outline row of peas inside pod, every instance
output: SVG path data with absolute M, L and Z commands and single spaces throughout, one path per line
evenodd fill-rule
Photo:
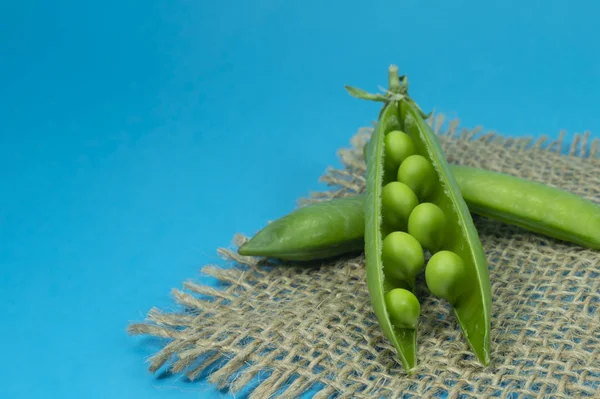
M 447 250 L 441 250 L 445 240 L 447 219 L 442 209 L 433 202 L 427 202 L 435 193 L 437 175 L 431 162 L 417 153 L 415 145 L 410 136 L 399 130 L 394 130 L 386 134 L 384 141 L 384 184 L 381 197 L 382 207 L 382 261 L 386 280 L 395 281 L 394 287 L 401 287 L 403 282 L 410 281 L 414 283 L 417 275 L 425 268 L 425 278 L 427 286 L 431 293 L 454 304 L 459 293 L 459 284 L 465 272 L 464 262 L 458 254 Z M 420 312 L 419 302 L 409 287 L 390 289 L 385 296 L 386 305 L 392 321 L 398 328 L 415 328 Z M 429 251 L 431 256 L 425 266 L 425 251 Z

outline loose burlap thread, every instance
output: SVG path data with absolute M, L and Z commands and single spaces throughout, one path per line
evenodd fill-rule
M 448 304 L 429 294 L 421 275 L 418 294 L 422 303 L 418 339 L 418 365 L 414 375 L 407 375 L 397 360 L 395 349 L 384 337 L 373 313 L 365 279 L 364 258 L 361 254 L 309 266 L 290 263 L 280 264 L 257 258 L 238 256 L 234 248 L 217 249 L 231 267 L 205 266 L 201 273 L 216 278 L 223 285 L 218 288 L 189 281 L 171 292 L 180 308 L 175 310 L 150 309 L 146 321 L 129 325 L 129 334 L 158 337 L 167 340 L 162 349 L 149 359 L 151 372 L 164 368 L 192 379 L 203 378 L 232 393 L 243 392 L 250 398 L 298 397 L 309 392 L 317 398 L 404 397 L 429 398 L 433 397 L 466 398 L 500 397 L 551 398 L 600 397 L 600 252 L 570 244 L 474 215 L 474 220 L 488 258 L 492 292 L 491 364 L 484 368 L 473 356 Z M 600 163 L 598 139 L 591 141 L 588 133 L 574 136 L 565 155 L 564 133 L 556 141 L 508 138 L 494 133 L 481 134 L 481 129 L 459 130 L 456 120 L 446 125 L 442 116 L 430 120 L 449 162 L 503 172 L 567 190 L 600 204 Z M 360 193 L 364 190 L 366 169 L 361 150 L 373 129 L 363 128 L 352 137 L 351 147 L 338 150 L 343 167 L 328 169 L 322 179 L 330 188 L 300 201 L 299 205 Z M 234 243 L 239 246 L 247 237 L 237 234 Z

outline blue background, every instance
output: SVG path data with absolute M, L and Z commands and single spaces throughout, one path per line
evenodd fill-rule
M 144 360 L 159 348 L 124 333 L 128 322 L 141 320 L 151 306 L 171 307 L 170 289 L 195 276 L 203 264 L 217 262 L 216 247 L 229 245 L 235 231 L 249 234 L 294 208 L 296 199 L 322 187 L 317 181 L 328 165 L 339 165 L 335 150 L 348 144 L 353 132 L 375 119 L 380 105 L 351 98 L 342 87 L 347 83 L 373 92 L 386 83 L 387 65 L 395 62 L 410 77 L 411 93 L 422 108 L 461 118 L 463 127 L 479 125 L 510 135 L 556 134 L 563 128 L 571 134 L 588 129 L 597 137 L 600 127 L 597 99 L 600 88 L 600 44 L 597 27 L 598 2 L 536 1 L 358 1 L 124 1 L 105 0 L 101 2 L 0 2 L 0 305 L 2 354 L 0 398 L 188 398 L 220 394 L 204 382 L 189 384 L 174 378 L 158 379 L 148 373 Z

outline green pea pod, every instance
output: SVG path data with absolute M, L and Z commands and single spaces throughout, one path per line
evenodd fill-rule
M 239 254 L 245 256 L 260 256 L 278 258 L 283 260 L 304 261 L 329 258 L 344 254 L 364 250 L 364 202 L 362 198 L 348 197 L 329 201 L 318 202 L 295 210 L 289 214 L 269 224 L 238 249 Z
M 289 261 L 308 261 L 323 260 L 364 250 L 364 195 L 357 195 L 314 203 L 297 209 L 265 226 L 250 239 L 238 248 L 238 253 L 243 256 L 255 256 L 266 257 Z
M 600 206 L 575 194 L 540 183 L 526 180 L 507 174 L 467 166 L 449 165 L 459 187 L 462 195 L 471 213 L 486 217 L 511 225 L 515 225 L 536 233 L 600 251 Z M 337 198 L 300 208 L 266 226 L 239 249 L 241 255 L 271 257 L 284 260 L 295 260 L 312 261 L 364 251 L 364 194 L 359 194 L 351 197 Z M 324 246 L 322 235 L 314 233 L 322 230 L 328 244 Z M 338 229 L 340 225 L 345 226 L 343 230 Z
M 435 272 L 426 273 L 427 285 L 433 293 L 449 301 L 468 342 L 482 364 L 487 365 L 490 360 L 490 332 L 491 290 L 485 254 L 471 216 L 437 138 L 423 118 L 423 113 L 408 95 L 407 81 L 399 81 L 396 66 L 389 67 L 389 85 L 388 100 L 382 110 L 367 152 L 367 168 L 365 210 L 365 248 L 367 281 L 374 309 L 384 333 L 397 349 L 404 367 L 409 373 L 416 363 L 416 328 L 400 328 L 389 320 L 395 316 L 386 309 L 386 294 L 398 287 L 414 291 L 415 267 L 410 268 L 413 274 L 407 274 L 407 270 L 394 270 L 390 264 L 401 264 L 399 258 L 392 262 L 383 262 L 382 255 L 391 260 L 400 251 L 393 244 L 395 239 L 387 240 L 385 236 L 400 232 L 407 232 L 416 239 L 420 245 L 434 255 L 439 252 L 448 253 L 452 256 L 435 257 Z M 408 147 L 397 149 L 394 142 L 408 142 L 415 151 L 407 153 L 395 164 L 384 161 L 386 156 L 395 159 L 397 153 L 403 153 Z M 420 202 L 415 206 L 414 195 Z M 452 279 L 439 282 L 448 276 Z M 391 243 L 386 249 L 386 241 Z M 349 90 L 352 95 L 357 91 Z
M 392 321 L 385 298 L 386 294 L 396 288 L 408 289 L 414 296 L 415 286 L 415 277 L 392 282 L 384 275 L 382 258 L 383 246 L 382 207 L 382 193 L 384 182 L 384 139 L 386 133 L 400 126 L 399 114 L 396 102 L 388 102 L 383 109 L 369 145 L 367 154 L 366 191 L 364 213 L 365 211 L 364 247 L 366 262 L 366 278 L 374 312 L 382 329 L 384 335 L 393 345 L 397 351 L 401 362 L 406 371 L 410 372 L 417 365 L 416 348 L 417 326 L 410 326 L 402 328 L 395 325 Z
M 446 229 L 444 235 L 447 240 L 439 249 L 453 252 L 459 256 L 465 264 L 464 280 L 458 283 L 465 288 L 461 297 L 451 304 L 458 321 L 472 349 L 482 364 L 487 365 L 490 360 L 491 287 L 488 271 L 488 265 L 482 245 L 468 208 L 461 194 L 459 187 L 447 162 L 441 147 L 434 133 L 412 104 L 408 102 L 400 102 L 400 112 L 404 120 L 407 133 L 412 136 L 419 136 L 422 140 L 416 140 L 417 145 L 422 145 L 422 150 L 429 155 L 431 161 L 439 176 L 439 186 L 435 193 L 435 198 L 428 200 L 439 206 L 450 221 L 445 225 Z
M 518 226 L 531 231 L 588 248 L 600 250 L 600 206 L 575 194 L 547 185 L 522 179 L 511 175 L 471 167 L 452 165 L 452 171 L 471 212 L 509 224 Z

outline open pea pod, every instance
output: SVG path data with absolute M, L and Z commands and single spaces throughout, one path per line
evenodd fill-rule
M 384 334 L 396 348 L 404 368 L 409 372 L 416 364 L 417 319 L 420 310 L 414 288 L 417 274 L 424 268 L 426 283 L 430 291 L 450 303 L 467 340 L 481 363 L 488 365 L 490 358 L 490 332 L 491 290 L 485 254 L 471 216 L 437 138 L 425 121 L 425 115 L 408 95 L 407 79 L 403 78 L 401 83 L 395 65 L 389 68 L 389 89 L 374 132 L 366 152 L 367 166 L 365 208 L 365 247 L 367 282 L 374 310 Z M 380 96 L 365 96 L 363 91 L 347 87 L 350 94 L 363 99 L 382 101 Z M 424 258 L 426 250 L 432 255 L 425 266 Z
M 416 319 L 409 323 L 395 323 L 389 310 L 386 296 L 394 289 L 402 289 L 399 291 L 413 301 L 406 301 L 406 309 L 394 309 L 398 315 L 405 314 L 411 314 L 410 304 L 418 303 L 414 295 L 415 287 L 415 275 L 404 279 L 391 279 L 386 277 L 383 271 L 382 253 L 383 249 L 382 198 L 383 183 L 385 178 L 383 159 L 384 153 L 384 138 L 386 133 L 400 126 L 398 109 L 396 102 L 390 102 L 385 105 L 371 139 L 367 154 L 367 166 L 364 216 L 365 220 L 364 245 L 367 283 L 374 312 L 385 336 L 394 346 L 398 352 L 403 367 L 408 371 L 416 367 L 416 348 L 417 326 Z

